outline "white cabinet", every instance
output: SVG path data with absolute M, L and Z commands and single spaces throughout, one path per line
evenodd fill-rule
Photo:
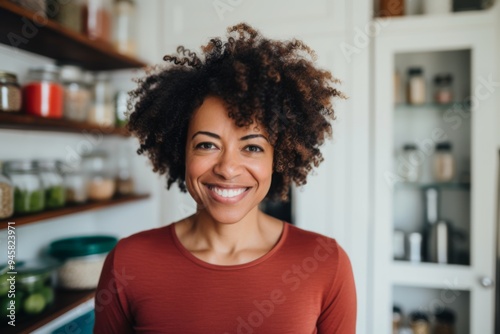
M 374 268 L 372 314 L 374 333 L 391 333 L 392 305 L 401 305 L 405 313 L 416 310 L 432 313 L 438 307 L 448 307 L 457 314 L 457 334 L 476 333 L 493 333 L 495 289 L 481 278 L 495 278 L 495 259 L 498 169 L 496 100 L 500 86 L 496 80 L 495 59 L 494 11 L 480 13 L 469 13 L 430 18 L 401 18 L 375 22 L 383 27 L 374 40 L 374 145 L 373 192 L 374 214 L 373 256 Z M 423 193 L 427 186 L 437 187 L 441 197 L 439 215 L 451 221 L 456 230 L 462 232 L 462 239 L 451 239 L 455 246 L 451 252 L 454 257 L 446 264 L 431 263 L 425 256 L 421 263 L 393 259 L 393 238 L 395 229 L 407 234 L 414 232 L 422 233 L 425 242 L 426 219 Z M 435 145 L 443 141 L 449 141 L 453 148 L 452 153 L 456 162 L 456 175 L 452 181 L 444 184 L 434 182 L 431 168 Z M 418 107 L 408 105 L 404 96 L 407 69 L 412 66 L 423 67 L 426 81 L 426 103 Z M 397 158 L 403 144 L 410 142 L 417 145 L 421 160 L 412 163 L 422 168 L 421 178 L 418 184 L 408 184 L 401 180 L 401 165 Z M 454 75 L 453 93 L 455 97 L 452 104 L 440 105 L 434 104 L 432 78 L 443 71 Z M 399 87 L 403 94 L 396 99 L 394 85 L 394 72 L 398 69 L 402 83 Z

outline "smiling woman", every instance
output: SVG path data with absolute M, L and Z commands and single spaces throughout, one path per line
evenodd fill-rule
M 146 154 L 152 162 L 154 171 L 167 176 L 167 188 L 176 182 L 182 191 L 188 191 L 197 204 L 197 213 L 164 227 L 142 232 L 121 240 L 108 256 L 102 272 L 96 297 L 95 333 L 355 333 L 356 311 L 356 296 L 351 266 L 347 255 L 334 239 L 301 229 L 263 213 L 258 206 L 265 198 L 286 199 L 290 183 L 305 184 L 308 173 L 323 160 L 319 147 L 331 133 L 330 122 L 333 118 L 332 98 L 343 96 L 331 85 L 337 82 L 328 71 L 317 69 L 309 58 L 314 58 L 314 52 L 300 41 L 283 42 L 264 38 L 257 31 L 244 23 L 228 29 L 227 42 L 215 37 L 203 48 L 203 58 L 179 46 L 178 55 L 164 57 L 169 65 L 151 70 L 132 93 L 131 113 L 128 128 L 140 141 L 139 154 Z

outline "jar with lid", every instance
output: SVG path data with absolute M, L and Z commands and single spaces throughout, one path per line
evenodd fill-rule
M 446 74 L 442 75 L 437 75 L 434 77 L 435 91 L 434 97 L 437 104 L 448 104 L 452 102 L 453 98 L 452 88 L 453 76 L 450 74 Z
M 68 0 L 64 1 L 60 0 L 47 0 L 47 13 L 49 18 L 53 19 L 58 22 L 63 26 L 74 31 L 79 33 L 81 31 L 82 21 L 81 23 L 82 16 L 81 9 L 82 5 L 80 0 Z
M 67 119 L 79 122 L 86 122 L 91 101 L 91 93 L 88 86 L 83 82 L 83 72 L 80 67 L 69 65 L 61 67 L 61 78 L 64 88 L 64 117 Z
M 430 334 L 430 326 L 429 319 L 426 313 L 421 312 L 417 311 L 415 311 L 410 314 L 410 326 L 413 331 L 414 334 Z
M 88 197 L 87 190 L 87 179 L 81 167 L 80 163 L 72 165 L 62 163 L 58 166 L 63 176 L 66 199 L 66 203 L 76 204 L 80 204 L 86 202 Z
M 116 190 L 118 195 L 131 195 L 134 191 L 134 179 L 133 181 L 130 165 L 131 165 L 129 152 L 126 145 L 122 145 L 119 149 L 116 158 Z
M 53 118 L 62 118 L 63 112 L 64 89 L 60 83 L 60 68 L 54 65 L 46 65 L 44 66 L 30 69 L 28 73 L 28 78 L 27 83 L 23 89 L 23 103 L 25 111 L 30 114 L 42 117 Z
M 2 166 L 2 162 L 0 162 L 0 219 L 7 218 L 13 215 L 14 211 L 14 187 L 12 182 L 3 172 Z
M 408 73 L 407 96 L 407 100 L 409 104 L 416 105 L 424 104 L 426 99 L 426 89 L 425 80 L 423 74 L 423 69 L 419 67 L 413 67 L 408 69 Z
M 114 126 L 115 122 L 115 114 L 113 90 L 110 82 L 106 74 L 101 73 L 96 79 L 93 88 L 93 100 L 88 116 L 88 122 L 96 125 L 108 127 Z
M 399 334 L 399 330 L 401 329 L 402 325 L 403 317 L 401 308 L 398 306 L 394 305 L 393 307 L 392 326 L 392 333 L 395 334 Z
M 8 72 L 0 71 L 0 111 L 7 112 L 18 112 L 21 110 L 21 106 L 22 98 L 21 89 L 17 79 L 16 75 Z
M 46 208 L 50 209 L 62 207 L 65 205 L 66 199 L 63 178 L 58 168 L 60 162 L 55 160 L 38 160 L 34 161 L 34 165 L 37 169 L 39 173 L 41 179 L 45 194 L 45 204 Z
M 15 214 L 27 214 L 42 211 L 45 207 L 45 201 L 44 190 L 39 173 L 37 171 L 32 162 L 27 160 L 19 160 L 17 161 L 9 161 L 5 163 L 5 172 L 9 177 L 14 185 L 14 210 Z
M 107 42 L 111 42 L 112 16 L 112 0 L 84 0 L 82 6 L 82 20 L 81 18 L 82 26 L 82 32 L 91 39 L 99 40 Z
M 456 316 L 454 311 L 448 308 L 437 308 L 434 315 L 435 317 L 434 333 L 439 334 L 454 334 L 455 332 L 454 325 L 455 327 L 455 320 Z
M 455 175 L 455 162 L 454 158 L 452 154 L 452 144 L 449 142 L 442 142 L 435 145 L 436 146 L 433 161 L 433 175 L 436 182 L 448 182 L 452 181 Z
M 136 56 L 136 40 L 135 36 L 136 26 L 136 8 L 133 0 L 115 0 L 114 7 L 114 21 L 113 42 L 118 52 L 131 56 Z
M 82 161 L 83 170 L 87 179 L 87 188 L 88 198 L 91 200 L 100 201 L 109 199 L 114 195 L 116 187 L 115 179 L 107 152 L 103 151 L 96 151 L 83 156 Z
M 399 176 L 403 178 L 407 182 L 418 182 L 420 178 L 424 157 L 422 156 L 422 152 L 419 152 L 416 145 L 411 143 L 409 143 L 404 145 L 400 156 L 398 160 L 398 172 Z

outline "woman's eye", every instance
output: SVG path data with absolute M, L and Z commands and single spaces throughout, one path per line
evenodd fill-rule
M 250 145 L 245 148 L 245 149 L 250 152 L 262 152 L 264 151 L 261 147 L 253 145 Z
M 216 148 L 216 146 L 212 143 L 207 142 L 203 142 L 199 144 L 194 147 L 198 149 L 208 150 Z

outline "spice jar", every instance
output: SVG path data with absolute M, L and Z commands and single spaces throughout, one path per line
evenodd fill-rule
M 87 178 L 87 190 L 89 199 L 99 201 L 110 199 L 114 195 L 116 186 L 114 176 L 111 170 L 108 154 L 104 151 L 95 151 L 82 157 L 82 162 L 83 170 Z
M 13 215 L 14 211 L 14 187 L 12 182 L 7 176 L 2 173 L 2 164 L 0 161 L 0 219 L 7 218 Z
M 134 0 L 116 0 L 114 6 L 114 37 L 113 39 L 115 47 L 118 52 L 131 56 L 135 56 L 136 52 L 135 32 L 136 30 L 135 23 L 136 25 L 136 10 Z
M 58 169 L 59 162 L 55 160 L 38 160 L 34 162 L 35 169 L 36 167 L 41 179 L 45 194 L 45 204 L 46 208 L 50 209 L 62 207 L 65 205 L 66 199 L 64 185 L 62 176 Z
M 455 175 L 455 162 L 451 151 L 452 149 L 452 143 L 448 142 L 437 143 L 436 145 L 433 162 L 434 167 L 433 170 L 433 175 L 436 182 L 448 182 L 452 181 Z
M 422 68 L 418 67 L 409 68 L 408 73 L 407 96 L 407 100 L 409 104 L 417 105 L 425 103 L 426 95 L 426 89 L 425 80 L 423 76 L 423 72 Z
M 60 164 L 59 168 L 63 176 L 64 181 L 64 185 L 66 197 L 66 203 L 79 204 L 86 202 L 88 197 L 87 190 L 87 180 L 81 168 L 81 165 L 79 164 L 72 166 L 65 164 Z
M 16 75 L 8 72 L 0 71 L 0 111 L 7 112 L 19 112 L 21 109 L 21 103 L 22 99 L 21 95 L 21 89 L 18 83 Z
M 430 327 L 429 320 L 427 314 L 423 313 L 424 312 L 415 311 L 410 314 L 410 326 L 413 331 L 413 334 L 430 334 Z
M 422 153 L 417 150 L 417 146 L 414 144 L 405 144 L 398 162 L 399 163 L 398 170 L 398 174 L 407 182 L 418 182 L 420 178 L 421 174 L 422 164 L 425 157 L 421 157 Z
M 58 67 L 54 65 L 45 65 L 45 66 L 30 69 L 28 73 L 28 82 L 23 89 L 23 102 L 25 111 L 29 114 L 32 114 L 38 116 L 52 118 L 61 118 L 63 115 L 63 108 L 64 92 L 63 88 L 59 83 L 59 79 L 60 71 Z
M 438 308 L 435 312 L 435 317 L 434 334 L 454 334 L 455 332 L 454 328 L 456 315 L 454 311 L 448 308 Z
M 117 167 L 116 174 L 116 190 L 118 195 L 131 195 L 134 191 L 134 183 L 131 172 L 130 165 L 130 157 L 127 150 L 127 146 L 121 146 L 118 152 L 117 156 L 116 167 Z
M 399 331 L 402 325 L 403 316 L 402 315 L 402 311 L 400 307 L 398 306 L 393 306 L 392 328 L 392 333 L 395 334 L 399 334 Z
M 435 91 L 434 97 L 437 104 L 448 104 L 452 102 L 453 97 L 452 88 L 452 84 L 453 78 L 451 74 L 446 74 L 444 75 L 437 75 L 434 77 Z
M 87 85 L 83 81 L 83 73 L 81 67 L 66 65 L 61 68 L 61 78 L 64 88 L 64 117 L 67 119 L 80 122 L 86 122 L 91 101 L 91 93 Z
M 45 207 L 45 200 L 44 191 L 40 177 L 32 162 L 25 160 L 21 160 L 17 161 L 9 161 L 5 163 L 5 172 L 9 177 L 14 185 L 14 212 L 17 214 L 24 214 L 42 211 Z
M 112 19 L 111 14 L 112 8 L 112 4 L 111 0 L 84 0 L 82 10 L 82 32 L 91 39 L 96 39 L 107 42 L 111 42 L 111 35 Z
M 114 100 L 113 91 L 112 87 L 106 74 L 101 73 L 96 79 L 95 83 L 93 87 L 93 99 L 91 107 L 89 111 L 88 118 L 89 123 L 101 126 L 114 126 L 115 120 Z

